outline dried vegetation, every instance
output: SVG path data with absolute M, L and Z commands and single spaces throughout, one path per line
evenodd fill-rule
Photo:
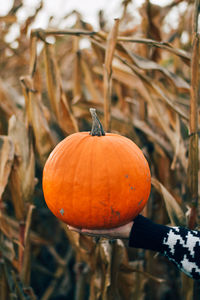
M 73 11 L 60 21 L 60 25 L 73 15 L 76 23 L 70 28 L 57 26 L 53 29 L 51 17 L 46 30 L 39 29 L 29 30 L 42 8 L 42 4 L 20 25 L 16 15 L 23 7 L 22 0 L 15 0 L 8 14 L 0 17 L 0 209 L 0 300 L 17 299 L 91 299 L 114 300 L 127 299 L 192 299 L 192 294 L 198 299 L 198 285 L 182 274 L 166 259 L 151 252 L 127 248 L 121 240 L 95 239 L 70 232 L 50 214 L 43 200 L 41 183 L 43 166 L 50 152 L 59 141 L 71 133 L 90 129 L 91 123 L 89 112 L 90 107 L 96 108 L 106 130 L 119 133 L 132 139 L 141 147 L 150 164 L 152 176 L 152 192 L 148 204 L 143 213 L 157 223 L 188 226 L 192 228 L 199 225 L 198 200 L 198 136 L 199 47 L 198 22 L 199 1 L 172 1 L 170 5 L 162 7 L 154 5 L 148 0 L 136 11 L 140 16 L 140 22 L 136 24 L 131 1 L 125 0 L 121 5 L 121 19 L 106 21 L 103 10 L 99 14 L 99 31 L 94 31 L 91 24 L 85 23 L 80 13 Z M 20 29 L 20 33 L 11 44 L 6 38 L 12 27 L 17 25 Z M 174 12 L 177 16 L 177 24 L 170 24 L 171 16 Z M 82 39 L 90 42 L 86 48 L 82 47 Z

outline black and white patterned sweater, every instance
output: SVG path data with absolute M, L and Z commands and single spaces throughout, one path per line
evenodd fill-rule
M 146 249 L 156 251 L 161 253 L 167 257 L 177 265 L 179 269 L 194 279 L 200 279 L 200 231 L 190 230 L 180 227 L 170 227 L 153 223 L 152 221 L 140 215 L 135 218 L 133 226 L 130 235 L 129 242 L 129 246 L 132 247 Z

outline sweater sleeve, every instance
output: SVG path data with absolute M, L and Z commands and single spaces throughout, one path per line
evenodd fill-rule
M 189 276 L 195 279 L 200 279 L 200 231 L 190 230 L 180 227 L 170 227 L 163 225 L 156 224 L 150 220 L 140 215 L 134 219 L 134 223 L 132 227 L 129 239 L 129 247 L 141 248 L 150 250 L 157 251 L 166 256 L 170 260 L 176 264 L 178 268 Z

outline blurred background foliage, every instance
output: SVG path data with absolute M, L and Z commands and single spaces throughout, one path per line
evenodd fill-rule
M 95 107 L 105 129 L 128 137 L 139 145 L 149 162 L 152 176 L 152 190 L 148 204 L 142 213 L 157 223 L 194 227 L 198 225 L 198 133 L 199 47 L 198 22 L 199 2 L 176 0 L 165 6 L 158 6 L 146 0 L 138 8 L 139 22 L 135 22 L 134 13 L 129 7 L 132 1 L 124 0 L 121 4 L 121 15 L 119 19 L 112 20 L 105 17 L 105 11 L 99 11 L 98 17 L 99 31 L 94 30 L 91 24 L 87 23 L 78 11 L 72 11 L 60 20 L 61 27 L 53 25 L 53 17 L 49 18 L 47 29 L 30 29 L 43 6 L 42 0 L 32 13 L 20 24 L 16 14 L 23 8 L 23 0 L 15 0 L 12 7 L 6 15 L 0 17 L 0 229 L 0 299 L 39 299 L 114 300 L 135 299 L 139 300 L 182 299 L 199 299 L 198 285 L 181 273 L 165 258 L 153 252 L 128 248 L 121 240 L 96 239 L 71 232 L 52 215 L 45 204 L 42 191 L 42 170 L 47 157 L 56 144 L 69 134 L 79 131 L 87 131 L 91 129 L 90 107 Z M 20 29 L 20 34 L 10 43 L 6 37 L 16 23 Z M 64 22 L 73 15 L 74 24 L 70 28 L 63 26 Z M 176 8 L 176 24 L 172 24 L 170 16 Z

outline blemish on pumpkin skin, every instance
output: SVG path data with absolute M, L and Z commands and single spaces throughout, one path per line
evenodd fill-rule
M 143 197 L 138 203 L 138 206 L 141 205 L 144 199 Z
M 64 215 L 64 209 L 63 208 L 59 211 L 62 216 Z
M 126 173 L 125 178 L 128 178 L 128 174 L 127 175 Z
M 135 190 L 135 188 L 131 186 L 131 190 Z
M 120 212 L 119 211 L 115 211 L 111 206 L 111 211 L 113 215 L 118 215 L 116 216 L 120 217 Z
M 109 223 L 112 224 L 113 222 L 113 217 L 115 221 L 116 217 L 117 215 L 119 222 L 120 220 L 120 212 L 113 209 L 111 205 L 111 214 L 109 219 Z

